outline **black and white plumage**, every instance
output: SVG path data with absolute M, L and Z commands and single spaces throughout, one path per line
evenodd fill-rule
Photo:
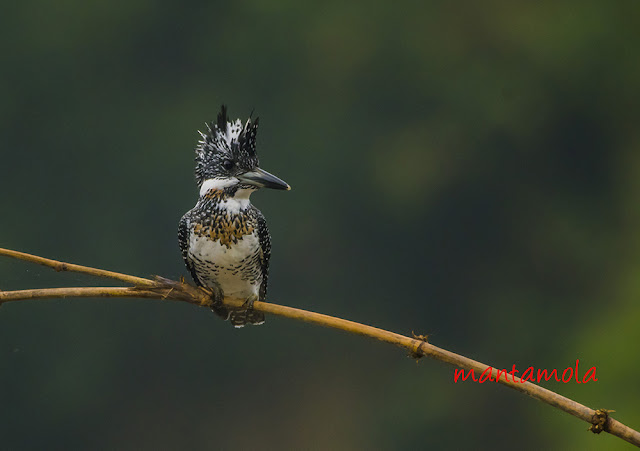
M 263 187 L 289 190 L 288 184 L 258 167 L 255 143 L 258 121 L 249 119 L 243 126 L 239 119 L 233 122 L 229 121 L 224 105 L 216 122 L 207 125 L 207 133 L 201 133 L 202 138 L 196 148 L 196 164 L 195 177 L 200 189 L 199 198 L 194 208 L 185 214 L 179 223 L 178 238 L 184 261 L 196 284 L 211 289 L 214 301 L 212 310 L 237 327 L 264 323 L 264 315 L 251 309 L 255 300 L 264 301 L 266 296 L 271 245 L 270 236 L 265 219 L 261 212 L 250 203 L 249 197 L 252 192 Z M 247 300 L 242 309 L 229 309 L 220 302 L 224 296 Z

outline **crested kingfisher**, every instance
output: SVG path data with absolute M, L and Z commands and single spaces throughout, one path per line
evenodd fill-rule
M 236 327 L 242 327 L 246 324 L 264 324 L 264 314 L 252 309 L 255 300 L 264 301 L 266 296 L 271 245 L 270 234 L 264 217 L 260 211 L 249 202 L 251 193 L 261 188 L 290 190 L 290 186 L 284 181 L 260 168 L 256 151 L 256 138 L 258 119 L 249 118 L 243 126 L 240 120 L 230 121 L 224 104 L 216 122 L 208 123 L 206 133 L 200 132 L 201 138 L 195 150 L 196 158 L 195 178 L 199 188 L 199 198 L 195 206 L 181 218 L 178 230 L 178 239 L 184 261 L 196 284 L 206 288 L 212 293 L 212 310 Z M 233 309 L 226 306 L 221 302 L 225 296 L 247 300 L 241 308 Z

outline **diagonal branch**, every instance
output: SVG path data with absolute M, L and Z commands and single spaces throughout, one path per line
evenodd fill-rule
M 82 273 L 99 277 L 114 279 L 140 286 L 153 286 L 157 285 L 154 281 L 147 279 L 120 273 L 74 264 L 62 262 L 34 255 L 8 249 L 0 248 L 0 255 L 6 256 L 42 265 L 50 267 L 59 272 L 65 271 Z
M 22 300 L 39 299 L 77 297 L 116 297 L 121 298 L 128 297 L 151 298 L 157 298 L 161 295 L 156 291 L 149 291 L 128 287 L 66 287 L 64 288 L 51 288 L 39 289 L 21 290 L 0 292 L 0 304 L 7 302 Z
M 609 416 L 606 410 L 594 410 L 577 402 L 515 376 L 511 378 L 500 377 L 498 370 L 481 363 L 438 347 L 428 343 L 424 337 L 409 337 L 359 323 L 326 315 L 270 303 L 256 301 L 253 306 L 258 311 L 348 332 L 386 342 L 409 350 L 412 355 L 418 357 L 427 356 L 457 367 L 482 373 L 490 371 L 492 377 L 500 383 L 566 412 L 592 425 L 590 429 L 594 432 L 606 431 L 640 448 L 640 433 Z M 210 295 L 203 290 L 184 283 L 158 277 L 153 280 L 77 265 L 60 262 L 32 255 L 0 248 L 0 255 L 3 255 L 48 266 L 60 271 L 74 271 L 133 283 L 134 287 L 82 287 L 38 289 L 0 292 L 0 305 L 5 302 L 34 299 L 76 297 L 133 297 L 180 301 L 202 306 L 211 305 Z M 227 298 L 223 301 L 230 307 L 241 307 L 245 300 Z

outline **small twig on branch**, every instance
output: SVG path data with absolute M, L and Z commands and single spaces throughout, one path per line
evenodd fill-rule
M 478 372 L 491 371 L 492 377 L 500 383 L 566 412 L 592 425 L 591 430 L 597 433 L 605 431 L 635 445 L 640 447 L 640 433 L 633 429 L 608 416 L 609 411 L 605 409 L 594 410 L 549 390 L 515 376 L 511 379 L 499 377 L 498 370 L 481 363 L 435 346 L 427 342 L 425 336 L 416 335 L 409 337 L 359 323 L 321 314 L 275 304 L 256 301 L 253 306 L 258 311 L 340 330 L 386 342 L 407 349 L 413 357 L 427 356 L 447 363 L 456 367 Z M 65 263 L 15 251 L 0 248 L 0 254 L 11 257 L 48 266 L 60 271 L 72 271 L 119 280 L 133 284 L 133 287 L 84 287 L 56 288 L 10 291 L 0 291 L 0 305 L 5 302 L 34 299 L 76 297 L 133 297 L 180 301 L 202 306 L 211 305 L 211 296 L 203 290 L 188 284 L 158 277 L 154 280 L 78 265 Z M 245 301 L 240 299 L 225 298 L 224 303 L 230 307 L 241 307 Z

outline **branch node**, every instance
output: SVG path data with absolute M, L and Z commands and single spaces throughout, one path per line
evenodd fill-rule
M 428 343 L 428 336 L 427 334 L 423 335 L 416 335 L 414 331 L 412 331 L 412 337 L 417 340 L 419 340 L 423 342 Z
M 607 422 L 609 413 L 615 412 L 615 410 L 601 409 L 597 409 L 592 417 L 591 422 L 592 423 L 588 430 L 595 434 L 599 434 L 604 431 L 607 431 Z
M 409 356 L 417 361 L 424 356 L 424 354 L 421 349 L 422 343 L 428 343 L 428 335 L 417 335 L 412 330 L 412 335 L 414 339 L 419 341 L 414 341 L 413 344 L 412 349 L 410 349 Z

